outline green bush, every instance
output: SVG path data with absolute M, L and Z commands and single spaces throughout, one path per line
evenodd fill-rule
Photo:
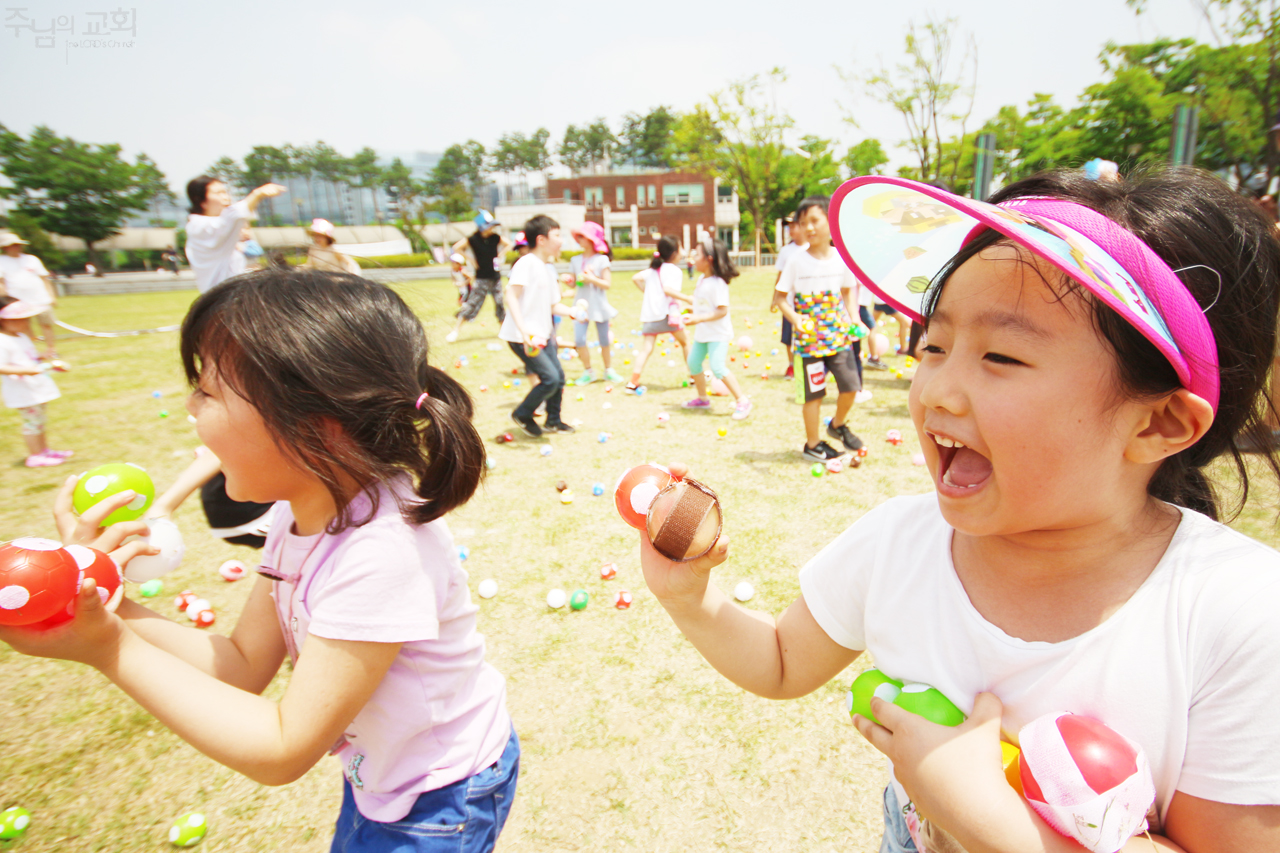
M 367 258 L 359 257 L 354 258 L 362 269 L 399 268 L 412 268 L 433 265 L 434 261 L 430 254 L 424 253 L 392 255 Z M 285 261 L 292 266 L 297 266 L 306 262 L 306 254 L 288 256 Z
M 625 260 L 648 260 L 652 258 L 654 249 L 648 248 L 614 247 L 613 256 L 614 261 Z M 573 257 L 583 253 L 578 249 L 571 250 L 566 249 L 561 252 L 560 261 L 567 262 Z M 506 264 L 513 264 L 518 258 L 517 252 L 511 251 L 506 253 L 505 260 Z

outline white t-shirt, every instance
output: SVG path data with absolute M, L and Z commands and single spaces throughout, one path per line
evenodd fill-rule
M 1003 737 L 1014 744 L 1023 725 L 1054 710 L 1092 716 L 1144 747 L 1155 780 L 1160 824 L 1175 791 L 1214 801 L 1247 805 L 1280 804 L 1280 721 L 1275 710 L 1280 691 L 1280 618 L 1280 554 L 1198 513 L 1182 508 L 1180 525 L 1159 564 L 1126 604 L 1104 623 L 1081 635 L 1059 643 L 1029 642 L 1011 637 L 977 613 L 956 574 L 951 555 L 952 530 L 941 514 L 935 493 L 889 500 L 861 518 L 811 560 L 800 572 L 801 593 L 818 624 L 842 647 L 871 652 L 876 667 L 892 677 L 934 685 L 967 714 L 979 692 L 993 692 L 1004 704 Z
M 639 319 L 642 323 L 664 321 L 669 317 L 671 299 L 666 292 L 668 288 L 678 292 L 682 290 L 683 275 L 679 268 L 669 263 L 663 263 L 658 270 L 650 269 L 645 271 L 645 285 Z
M 23 254 L 15 258 L 0 252 L 0 275 L 3 279 L 3 285 L 9 296 L 39 306 L 49 306 L 54 302 L 43 278 L 50 275 L 39 258 L 33 255 Z
M 797 252 L 807 249 L 807 244 L 798 244 L 794 242 L 789 242 L 778 251 L 775 260 L 775 267 L 780 273 L 784 270 L 789 258 Z
M 859 282 L 833 247 L 827 258 L 819 260 L 807 251 L 797 251 L 788 258 L 776 287 L 778 291 L 788 294 L 788 303 L 794 307 L 796 294 L 806 295 L 833 293 L 838 297 L 844 289 L 849 289 L 852 297 L 857 295 Z M 856 300 L 851 299 L 851 303 L 856 304 Z
M 37 375 L 17 375 L 5 374 L 0 377 L 0 387 L 5 405 L 11 408 L 25 408 L 42 404 L 61 397 L 59 390 L 47 372 Z M 25 334 L 10 335 L 0 332 L 0 364 L 21 367 L 37 367 L 40 363 L 35 345 Z
M 601 323 L 609 321 L 619 313 L 608 301 L 608 291 L 590 283 L 586 283 L 581 287 L 575 287 L 575 303 L 580 299 L 585 299 L 588 305 L 588 321 Z M 584 262 L 583 255 L 577 255 L 570 259 L 570 268 L 575 280 L 580 279 L 585 263 L 587 271 L 598 278 L 603 278 L 606 270 L 610 269 L 611 262 L 608 256 L 602 253 L 595 253 L 589 260 Z
M 248 223 L 252 215 L 246 201 L 240 201 L 224 209 L 218 217 L 199 214 L 190 214 L 186 230 L 187 234 L 185 252 L 196 279 L 198 289 L 202 294 L 224 280 L 245 271 L 245 256 L 236 247 L 243 229 Z
M 724 306 L 727 310 L 729 303 L 729 285 L 722 279 L 715 276 L 700 276 L 696 282 L 693 297 L 693 313 L 698 316 L 714 313 L 717 308 Z M 733 330 L 730 312 L 726 310 L 725 316 L 717 320 L 702 322 L 694 325 L 694 341 L 703 343 L 718 342 L 727 342 L 733 340 Z
M 553 334 L 552 307 L 560 301 L 560 293 L 553 270 L 548 264 L 531 252 L 517 260 L 511 269 L 508 280 L 508 289 L 519 284 L 523 289 L 519 303 L 522 320 L 526 334 L 550 340 Z M 499 339 L 515 343 L 525 343 L 509 309 L 499 331 Z M 507 302 L 512 300 L 508 293 Z

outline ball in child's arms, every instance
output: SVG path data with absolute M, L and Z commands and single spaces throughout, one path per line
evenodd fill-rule
M 1095 719 L 1056 711 L 1030 722 L 1018 733 L 1022 751 L 1019 762 L 1024 795 L 1034 810 L 1055 830 L 1097 853 L 1114 853 L 1147 827 L 1146 814 L 1156 795 L 1150 768 L 1142 748 Z
M 237 581 L 245 577 L 248 572 L 247 566 L 242 562 L 238 560 L 227 560 L 217 569 L 221 577 L 228 582 L 232 582 Z
M 694 479 L 687 478 L 667 485 L 653 500 L 649 508 L 646 521 L 646 531 L 655 549 L 669 559 L 679 562 L 694 560 L 709 552 L 718 538 L 722 527 L 722 514 L 720 504 L 714 491 Z
M 559 609 L 565 606 L 568 600 L 565 591 L 558 589 L 553 589 L 548 594 L 546 600 L 548 606 L 553 609 Z
M 81 570 L 72 554 L 52 539 L 20 538 L 0 546 L 0 625 L 13 626 L 33 625 L 65 611 L 68 605 L 73 605 L 79 586 Z
M 124 571 L 125 579 L 135 583 L 142 583 L 164 575 L 176 569 L 181 563 L 185 551 L 185 547 L 181 533 L 175 524 L 167 518 L 154 518 L 147 521 L 150 532 L 143 540 L 161 551 L 156 555 L 140 555 L 130 560 Z
M 31 823 L 31 814 L 27 809 L 20 807 L 11 807 L 0 812 L 0 839 L 11 840 L 22 837 Z
M 936 724 L 949 727 L 957 726 L 966 719 L 966 715 L 962 712 L 944 695 L 937 689 L 926 684 L 906 683 L 893 702 L 897 706 L 920 716 Z
M 80 476 L 73 494 L 73 506 L 76 512 L 81 515 L 97 503 L 120 492 L 130 490 L 136 493 L 136 497 L 127 505 L 111 513 L 104 521 L 105 525 L 139 519 L 152 504 L 155 494 L 154 484 L 144 469 L 131 463 L 110 463 L 94 468 Z
M 185 848 L 194 846 L 206 835 L 207 825 L 204 815 L 197 813 L 190 813 L 181 817 L 171 826 L 168 836 L 169 842 L 175 846 Z
M 65 549 L 74 559 L 80 571 L 80 582 L 89 577 L 94 580 L 98 594 L 105 608 L 114 613 L 123 597 L 123 577 L 120 569 L 110 556 L 99 550 L 79 545 L 69 545 Z M 38 627 L 52 627 L 70 620 L 76 613 L 78 597 L 73 597 L 66 607 L 53 616 L 40 623 Z
M 496 580 L 490 578 L 481 581 L 478 587 L 478 592 L 481 598 L 490 599 L 497 595 L 498 589 L 498 585 Z
M 877 669 L 869 669 L 860 674 L 852 683 L 848 697 L 848 710 L 850 715 L 858 714 L 879 725 L 879 721 L 871 710 L 870 703 L 872 696 L 879 696 L 883 701 L 893 702 L 903 687 L 903 682 L 888 676 Z
M 747 335 L 741 335 L 736 341 L 736 345 L 739 350 L 745 352 L 751 349 L 753 342 L 751 337 Z
M 645 519 L 653 500 L 663 488 L 672 482 L 673 476 L 664 466 L 644 464 L 630 469 L 621 476 L 615 488 L 615 506 L 625 522 L 637 530 L 644 530 L 646 525 Z
M 1020 774 L 1020 749 L 1001 740 L 1002 760 L 1002 767 L 1007 781 L 1021 796 L 1023 793 L 1023 787 Z
M 582 589 L 576 589 L 569 598 L 569 605 L 572 611 L 580 611 L 586 608 L 589 600 L 588 593 Z

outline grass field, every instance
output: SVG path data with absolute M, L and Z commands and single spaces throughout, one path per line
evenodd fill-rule
M 480 494 L 448 520 L 459 543 L 468 546 L 472 589 L 486 577 L 499 581 L 499 595 L 481 603 L 480 623 L 491 661 L 508 679 L 509 705 L 525 750 L 517 800 L 498 849 L 506 851 L 617 850 L 658 851 L 874 851 L 878 844 L 884 763 L 848 723 L 843 697 L 851 672 L 804 699 L 775 703 L 745 694 L 709 669 L 643 588 L 636 536 L 612 510 L 612 485 L 622 470 L 641 461 L 681 459 L 721 494 L 733 550 L 717 581 L 728 590 L 745 578 L 757 589 L 753 607 L 777 613 L 798 595 L 797 569 L 859 515 L 891 496 L 929 490 L 928 474 L 909 461 L 918 448 L 906 411 L 908 380 L 868 371 L 873 400 L 856 408 L 851 422 L 872 450 L 860 469 L 814 479 L 799 452 L 804 434 L 776 346 L 775 316 L 766 313 L 772 272 L 747 273 L 732 285 L 735 332 L 752 336 L 762 356 L 731 364 L 757 406 L 748 421 L 733 422 L 724 397 L 708 412 L 684 412 L 678 348 L 651 359 L 642 398 L 606 392 L 603 383 L 566 391 L 565 420 L 582 422 L 577 435 L 488 445 L 496 464 Z M 0 808 L 22 804 L 36 815 L 26 838 L 0 851 L 139 851 L 163 849 L 169 821 L 188 811 L 203 811 L 212 825 L 203 850 L 267 852 L 327 850 L 340 796 L 340 769 L 329 758 L 288 788 L 263 788 L 203 757 L 159 725 L 94 672 L 77 665 L 20 657 L 0 647 Z M 0 538 L 55 534 L 48 508 L 64 476 L 113 460 L 146 466 L 162 489 L 187 464 L 197 440 L 183 410 L 185 392 L 173 333 L 114 339 L 68 338 L 58 348 L 75 369 L 57 377 L 65 397 L 50 405 L 52 446 L 77 450 L 73 465 L 26 470 L 15 412 L 0 408 Z M 489 351 L 497 329 L 490 309 L 453 345 L 443 344 L 455 300 L 449 281 L 409 283 L 398 288 L 424 320 L 439 366 L 466 355 L 469 364 L 450 371 L 474 392 L 480 433 L 490 438 L 513 428 L 508 415 L 528 386 L 502 388 L 516 362 L 507 350 Z M 173 617 L 172 595 L 190 587 L 218 609 L 217 631 L 229 631 L 250 585 L 222 583 L 215 568 L 228 557 L 252 561 L 254 552 L 209 537 L 196 500 L 176 515 L 189 547 L 185 561 L 150 607 Z M 179 322 L 194 293 L 64 298 L 60 318 L 90 329 L 138 329 Z M 1237 527 L 1270 544 L 1276 544 L 1274 487 L 1256 490 Z M 621 273 L 611 301 L 621 310 L 614 336 L 637 347 L 639 293 Z M 592 603 L 580 613 L 548 610 L 544 596 L 555 588 L 588 590 Z M 635 593 L 632 609 L 618 612 L 608 602 L 618 588 Z M 577 498 L 562 506 L 553 484 L 568 481 Z M 599 564 L 617 562 L 618 579 L 600 581 Z M 908 436 L 899 448 L 883 441 L 890 427 Z M 629 349 L 616 352 L 616 368 L 626 375 Z M 605 497 L 590 495 L 595 482 L 606 484 Z

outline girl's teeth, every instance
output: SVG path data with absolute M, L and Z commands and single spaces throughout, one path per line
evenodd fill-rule
M 944 474 L 942 478 L 942 482 L 947 485 L 956 488 L 960 487 L 952 481 L 950 475 L 950 470 L 948 469 Z M 971 484 L 963 488 L 973 489 L 977 488 L 978 484 Z
M 939 446 L 951 448 L 962 448 L 966 446 L 956 440 L 937 435 L 933 435 L 933 439 Z

